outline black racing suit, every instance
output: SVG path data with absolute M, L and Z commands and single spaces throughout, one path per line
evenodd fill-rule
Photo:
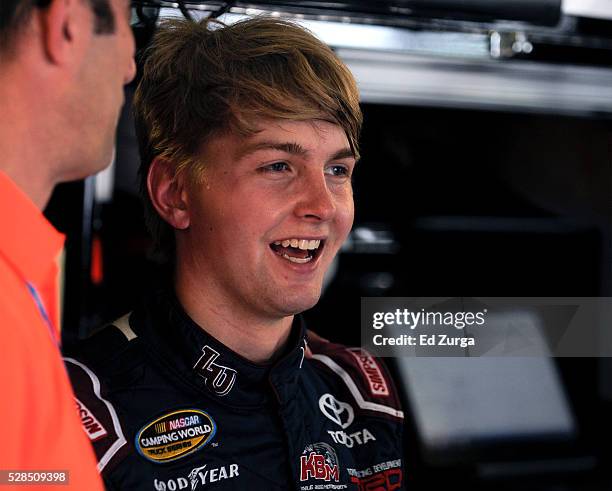
M 315 490 L 319 489 L 386 490 L 403 489 L 401 434 L 403 417 L 396 393 L 383 365 L 364 351 L 320 341 L 306 344 L 306 332 L 302 320 L 297 316 L 285 354 L 271 365 L 255 365 L 230 350 L 192 322 L 173 295 L 161 290 L 148 296 L 141 308 L 98 332 L 67 355 L 65 361 L 74 386 L 83 426 L 92 441 L 107 488 L 113 490 Z

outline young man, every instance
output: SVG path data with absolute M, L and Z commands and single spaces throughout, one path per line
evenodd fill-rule
M 3 429 L 4 443 L 0 449 L 0 471 L 45 471 L 44 475 L 0 473 L 1 483 L 30 484 L 37 489 L 45 482 L 69 484 L 71 489 L 94 490 L 102 488 L 93 453 L 79 422 L 74 399 L 58 348 L 59 330 L 58 258 L 63 245 L 63 237 L 44 218 L 42 212 L 56 183 L 82 178 L 110 164 L 118 114 L 123 101 L 123 87 L 134 75 L 134 44 L 128 20 L 128 2 L 124 0 L 1 0 L 0 9 L 0 216 L 0 327 L 2 331 L 0 381 L 1 392 L 0 419 L 6 423 Z
M 329 48 L 298 26 L 280 20 L 260 18 L 225 27 L 182 21 L 169 22 L 157 33 L 145 63 L 143 77 L 134 100 L 142 158 L 142 182 L 151 228 L 172 263 L 172 279 L 148 295 L 142 306 L 89 340 L 67 362 L 108 489 L 234 489 L 239 490 L 400 489 L 402 485 L 401 432 L 403 418 L 395 391 L 382 364 L 363 351 L 310 339 L 298 314 L 317 303 L 324 274 L 349 232 L 354 218 L 351 177 L 357 158 L 361 115 L 354 77 Z

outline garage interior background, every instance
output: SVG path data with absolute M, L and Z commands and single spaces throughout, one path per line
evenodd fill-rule
M 133 26 L 140 50 L 146 45 L 160 18 L 188 15 L 197 18 L 216 14 L 224 23 L 261 12 L 298 20 L 333 47 L 354 73 L 361 89 L 365 122 L 362 140 L 362 158 L 355 176 L 356 221 L 351 237 L 341 252 L 321 303 L 307 315 L 311 329 L 333 340 L 358 346 L 361 296 L 612 296 L 612 132 L 612 6 L 608 1 L 564 0 L 348 0 L 344 1 L 172 2 L 140 1 L 133 6 Z M 447 366 L 390 360 L 404 391 L 407 414 L 408 483 L 416 490 L 452 484 L 455 489 L 611 489 L 612 437 L 612 363 L 607 359 L 547 359 L 534 364 L 494 359 L 458 360 Z M 126 89 L 127 103 L 119 125 L 116 160 L 108 171 L 82 182 L 61 185 L 45 212 L 61 231 L 68 232 L 63 343 L 69 343 L 130 310 L 154 271 L 136 185 L 138 157 L 129 104 L 138 79 Z M 554 430 L 540 431 L 535 423 L 543 416 L 557 422 Z M 538 400 L 542 392 L 557 394 L 555 400 Z M 424 397 L 423 381 L 435 391 Z

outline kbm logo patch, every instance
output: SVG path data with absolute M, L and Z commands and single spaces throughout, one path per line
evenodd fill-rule
M 157 419 L 143 427 L 138 433 L 135 441 L 138 452 L 148 460 L 159 463 L 169 462 L 188 455 L 209 443 L 216 433 L 216 424 L 210 415 L 203 411 L 195 409 L 186 409 L 172 412 Z
M 311 479 L 320 480 L 327 482 L 339 482 L 339 469 L 338 458 L 333 448 L 329 445 L 323 442 L 318 442 L 307 446 L 304 450 L 300 459 L 300 481 L 307 481 Z

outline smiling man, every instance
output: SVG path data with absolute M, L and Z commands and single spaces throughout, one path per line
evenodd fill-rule
M 290 489 L 398 489 L 402 488 L 401 433 L 403 415 L 393 386 L 383 365 L 366 352 L 310 338 L 299 314 L 318 302 L 325 273 L 351 229 L 354 211 L 351 178 L 357 159 L 361 115 L 354 78 L 329 48 L 299 26 L 276 19 L 259 18 L 224 27 L 173 20 L 161 28 L 150 46 L 134 104 L 142 158 L 142 186 L 150 228 L 171 265 L 172 276 L 147 294 L 142 305 L 86 342 L 67 362 L 78 397 L 85 428 L 93 442 L 108 489 L 197 490 L 215 484 L 217 489 L 283 490 Z

